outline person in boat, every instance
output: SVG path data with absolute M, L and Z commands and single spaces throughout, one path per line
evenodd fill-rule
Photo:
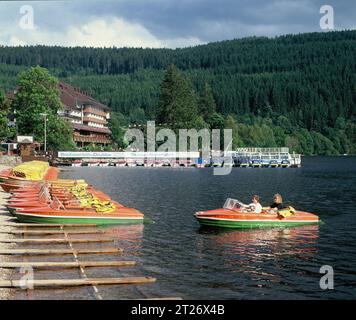
M 283 200 L 282 196 L 278 193 L 276 194 L 275 194 L 273 198 L 273 203 L 269 206 L 271 207 L 263 208 L 265 209 L 274 212 L 278 212 L 278 210 L 282 210 L 284 208 L 283 204 Z
M 260 201 L 260 197 L 257 195 L 253 195 L 252 199 L 252 203 L 249 203 L 251 204 L 245 206 L 245 210 L 248 212 L 256 213 L 258 214 L 262 212 L 262 207 L 259 201 Z

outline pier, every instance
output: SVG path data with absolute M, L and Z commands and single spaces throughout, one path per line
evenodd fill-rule
M 244 164 L 248 164 L 249 166 L 256 167 L 301 167 L 301 154 L 290 153 L 289 148 L 284 148 L 239 148 L 234 152 L 231 153 L 235 163 L 239 166 Z
M 5 208 L 9 195 L 0 190 L 0 290 L 12 290 L 16 288 L 23 289 L 29 298 L 37 288 L 56 289 L 54 288 L 85 287 L 92 288 L 95 299 L 103 299 L 98 286 L 130 285 L 135 286 L 135 290 L 140 292 L 136 286 L 156 282 L 156 278 L 143 275 L 122 274 L 111 276 L 109 272 L 104 272 L 104 277 L 97 277 L 94 270 L 103 269 L 111 270 L 115 268 L 133 268 L 137 265 L 136 261 L 125 258 L 125 250 L 119 247 L 114 233 L 111 228 L 99 228 L 94 225 L 72 224 L 46 224 L 18 223 L 16 218 L 11 216 Z M 66 276 L 69 270 L 78 271 L 79 276 Z M 152 298 L 144 295 L 143 298 Z
M 123 249 L 116 247 L 104 247 L 74 248 L 72 245 L 77 243 L 84 244 L 107 242 L 115 242 L 115 238 L 91 238 L 87 239 L 83 238 L 72 238 L 72 235 L 85 233 L 86 234 L 94 234 L 99 230 L 90 229 L 85 225 L 76 225 L 74 230 L 68 230 L 68 227 L 64 225 L 38 225 L 21 223 L 17 224 L 13 218 L 2 212 L 0 219 L 0 223 L 1 233 L 9 236 L 19 234 L 24 236 L 21 238 L 8 238 L 0 239 L 0 244 L 15 244 L 15 247 L 10 247 L 4 250 L 1 245 L 0 256 L 7 256 L 16 257 L 16 261 L 0 261 L 0 268 L 5 269 L 11 269 L 42 270 L 53 269 L 57 271 L 67 269 L 78 269 L 81 275 L 81 278 L 71 278 L 65 279 L 56 277 L 49 279 L 26 278 L 25 280 L 14 279 L 14 275 L 12 272 L 12 279 L 0 279 L 0 288 L 18 288 L 27 289 L 41 287 L 53 288 L 58 287 L 89 286 L 106 285 L 118 285 L 127 284 L 138 285 L 155 282 L 156 278 L 144 276 L 139 276 L 103 278 L 87 277 L 85 270 L 87 268 L 93 269 L 98 268 L 110 268 L 132 267 L 136 265 L 136 261 L 126 260 L 114 260 L 111 258 L 108 260 L 80 260 L 81 255 L 92 254 L 102 255 L 109 254 L 123 254 Z M 39 256 L 53 257 L 59 255 L 71 255 L 74 261 L 62 261 L 50 260 L 36 261 Z M 62 238 L 28 238 L 27 235 L 36 231 L 35 235 L 56 235 L 60 234 Z M 48 245 L 63 244 L 69 249 L 43 249 L 37 247 L 39 246 Z M 4 204 L 4 193 L 1 192 L 1 200 Z M 27 248 L 28 244 L 36 245 L 36 247 Z M 49 230 L 37 230 L 44 227 Z M 100 230 L 100 234 L 105 233 Z M 18 260 L 19 256 L 22 260 Z
M 103 152 L 59 152 L 55 162 L 56 165 L 62 166 L 83 167 L 81 166 L 92 167 L 161 167 L 186 168 L 191 167 L 198 168 L 230 166 L 234 167 L 273 168 L 281 167 L 286 168 L 299 168 L 302 164 L 302 159 L 300 154 L 290 153 L 289 148 L 239 148 L 233 151 L 226 152 L 216 151 L 211 151 L 209 157 L 203 158 L 201 152 Z

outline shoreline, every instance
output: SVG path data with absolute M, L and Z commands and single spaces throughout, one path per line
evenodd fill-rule
M 6 227 L 2 225 L 4 222 L 8 222 L 8 218 L 9 218 L 8 212 L 5 206 L 9 197 L 10 196 L 6 193 L 0 188 L 0 231 L 6 231 Z M 0 290 L 0 300 L 11 300 L 13 296 L 13 294 L 10 289 L 2 288 Z M 0 268 L 0 280 L 3 280 L 11 278 L 11 270 L 3 269 Z M 0 243 L 0 248 L 7 249 L 9 248 L 8 244 L 4 243 Z M 5 256 L 1 256 L 0 261 L 4 262 L 8 262 L 9 258 Z M 0 165 L 0 170 L 10 167 L 8 166 Z M 9 236 L 4 233 L 0 235 L 2 237 L 4 237 Z

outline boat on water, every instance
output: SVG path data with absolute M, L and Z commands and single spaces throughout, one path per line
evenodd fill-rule
M 279 164 L 277 160 L 271 160 L 269 165 L 271 168 L 275 168 L 279 167 Z
M 13 168 L 6 168 L 0 171 L 0 183 L 6 182 L 7 181 L 9 176 L 11 175 L 12 169 Z
M 143 223 L 144 215 L 136 209 L 126 207 L 112 199 L 104 193 L 95 189 L 83 180 L 58 180 L 49 182 L 32 182 L 32 183 L 14 190 L 7 206 L 8 210 L 20 221 L 30 223 L 77 224 L 114 225 Z
M 35 205 L 34 202 L 25 204 L 21 203 L 8 205 L 9 210 L 19 221 L 29 223 L 63 224 L 84 224 L 107 225 L 131 224 L 142 223 L 145 216 L 137 209 L 125 207 L 114 201 L 110 201 L 110 205 L 112 206 L 112 210 L 102 212 L 97 210 L 95 207 L 89 208 L 88 206 L 84 207 L 81 207 L 76 204 L 67 204 L 65 205 L 57 199 L 55 199 L 46 203 L 37 202 Z
M 82 160 L 75 160 L 72 164 L 71 166 L 74 167 L 81 167 L 82 165 Z
M 107 161 L 102 161 L 99 163 L 99 167 L 108 167 L 110 163 Z
M 250 164 L 247 162 L 242 162 L 242 164 L 241 162 L 239 166 L 242 168 L 245 168 L 249 167 Z
M 255 159 L 251 161 L 251 167 L 256 168 L 260 168 L 262 166 L 262 162 L 260 160 L 256 159 Z
M 88 161 L 88 166 L 91 167 L 96 167 L 100 166 L 100 161 L 90 161 L 89 163 Z
M 281 167 L 284 168 L 288 168 L 290 165 L 290 161 L 288 160 L 282 160 L 281 163 Z
M 289 215 L 285 216 L 272 212 L 265 211 L 259 214 L 243 211 L 243 204 L 237 200 L 228 198 L 223 207 L 223 208 L 205 211 L 200 211 L 195 214 L 195 216 L 199 223 L 204 226 L 220 227 L 225 228 L 236 228 L 240 229 L 253 228 L 289 227 L 317 224 L 321 222 L 317 215 L 311 213 L 300 211 L 296 211 Z
M 142 160 L 136 160 L 135 163 L 137 167 L 144 167 L 145 166 L 145 162 Z
M 143 214 L 134 208 L 117 208 L 112 212 L 106 212 L 104 213 L 93 210 L 85 209 L 86 210 L 59 208 L 53 209 L 49 207 L 39 207 L 41 208 L 27 209 L 17 209 L 13 214 L 20 222 L 33 223 L 63 224 L 84 224 L 107 225 L 132 224 L 142 223 L 144 218 Z
M 237 159 L 235 158 L 234 160 L 235 164 L 237 167 L 241 167 L 246 168 L 250 166 L 249 160 L 246 158 Z
M 54 180 L 58 178 L 59 169 L 54 167 L 50 167 L 47 162 L 39 161 L 33 161 L 24 163 L 13 168 L 4 170 L 0 172 L 0 184 L 3 190 L 8 193 L 15 189 L 30 185 L 34 182 Z

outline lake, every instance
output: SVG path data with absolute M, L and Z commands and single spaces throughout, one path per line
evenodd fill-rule
M 138 286 L 99 286 L 99 295 L 105 299 L 130 299 L 160 297 L 181 297 L 185 299 L 356 299 L 356 157 L 312 157 L 303 159 L 302 168 L 234 168 L 228 176 L 213 176 L 213 169 L 175 168 L 149 168 L 89 167 L 73 168 L 61 174 L 61 178 L 82 178 L 123 204 L 141 210 L 152 223 L 143 225 L 119 226 L 109 232 L 118 239 L 118 245 L 126 250 L 122 257 L 101 257 L 101 259 L 116 259 L 137 260 L 138 266 L 127 268 L 87 269 L 87 275 L 99 277 L 132 276 L 152 276 L 157 278 L 157 283 Z M 262 206 L 270 204 L 273 194 L 278 192 L 282 194 L 285 203 L 300 209 L 318 214 L 324 223 L 319 226 L 309 226 L 281 229 L 235 230 L 201 229 L 193 215 L 197 211 L 221 207 L 227 197 L 239 199 L 248 204 L 252 194 L 260 194 Z M 92 299 L 96 297 L 93 288 L 84 288 L 49 290 L 36 290 L 31 294 L 32 298 Z M 319 283 L 321 276 L 319 269 L 325 265 L 332 266 L 334 271 L 334 290 L 321 290 Z M 39 277 L 47 277 L 50 271 L 39 271 Z M 63 271 L 60 276 L 66 278 L 70 271 Z M 27 298 L 19 290 L 17 298 Z M 74 277 L 78 277 L 78 272 L 71 271 Z

